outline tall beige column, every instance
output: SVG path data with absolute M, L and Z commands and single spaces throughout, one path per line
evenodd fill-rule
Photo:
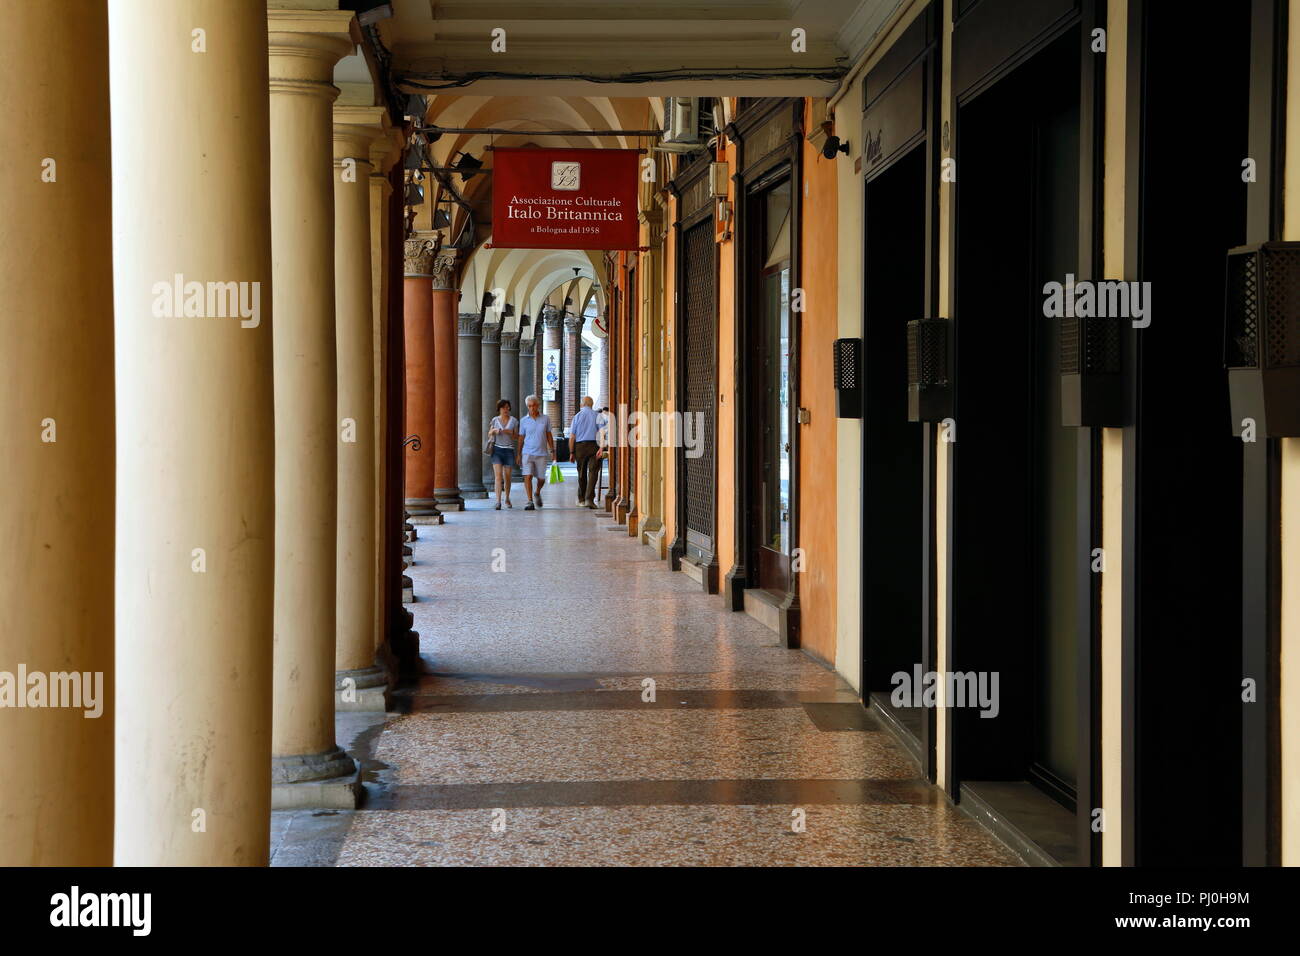
M 0 196 L 0 301 L 5 303 L 4 335 L 0 350 L 0 485 L 0 669 L 12 674 L 76 673 L 80 694 L 63 707 L 0 709 L 0 866 L 106 866 L 112 863 L 113 787 L 113 653 L 114 447 L 108 67 L 108 30 L 105 3 L 54 0 L 8 8 L 0 42 L 0 148 L 8 169 Z M 26 681 L 16 691 L 27 698 Z
M 305 806 L 355 807 L 359 786 L 355 762 L 336 745 L 334 715 L 337 474 L 338 451 L 334 277 L 334 191 L 332 167 L 332 104 L 338 92 L 331 82 L 334 64 L 352 51 L 348 12 L 272 10 L 268 12 L 270 89 L 272 274 L 273 280 L 276 471 L 276 500 L 272 799 L 274 808 Z
M 390 273 L 389 206 L 392 190 L 388 177 L 393 164 L 401 158 L 402 138 L 398 131 L 389 130 L 372 144 L 370 154 L 372 170 L 369 180 L 371 243 L 373 374 L 375 447 L 374 456 L 376 498 L 375 503 L 375 616 L 374 631 L 377 649 L 384 644 L 384 583 L 387 575 L 385 527 L 388 497 L 386 493 L 386 460 L 390 451 L 386 446 L 389 418 L 385 371 L 387 364 L 388 311 L 391 291 L 389 277 Z
M 117 407 L 116 612 L 116 679 L 115 862 L 119 865 L 265 865 L 269 848 L 274 540 L 274 445 L 267 32 L 265 4 L 248 0 L 115 0 L 109 7 Z
M 338 500 L 336 586 L 336 706 L 342 709 L 381 710 L 386 708 L 387 674 L 375 662 L 375 560 L 376 556 L 373 325 L 370 200 L 370 147 L 382 133 L 384 110 L 380 107 L 334 106 L 335 288 L 338 383 Z

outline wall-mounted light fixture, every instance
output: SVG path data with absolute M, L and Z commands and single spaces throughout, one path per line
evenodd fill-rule
M 1060 318 L 1059 363 L 1061 387 L 1062 425 L 1085 427 L 1119 427 L 1125 424 L 1125 398 L 1122 345 L 1124 334 L 1123 319 L 1116 317 L 1073 317 Z
M 1300 310 L 1300 242 L 1275 241 L 1233 248 L 1227 254 L 1224 336 L 1224 363 L 1227 370 L 1233 435 L 1241 437 L 1252 424 L 1254 437 L 1300 437 L 1300 323 L 1295 319 Z
M 952 415 L 953 395 L 950 367 L 951 322 L 943 317 L 908 321 L 906 333 L 906 351 L 908 394 L 908 420 L 914 422 L 940 422 Z
M 858 338 L 839 338 L 833 342 L 833 373 L 837 402 L 837 417 L 841 418 L 858 419 L 862 418 L 862 393 L 861 384 L 862 340 Z

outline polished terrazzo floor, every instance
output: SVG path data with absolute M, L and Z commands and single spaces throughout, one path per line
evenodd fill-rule
M 367 797 L 360 811 L 276 811 L 272 826 L 272 865 L 937 865 L 1019 865 L 1018 859 L 921 779 L 911 758 L 866 716 L 846 683 L 745 615 L 729 612 L 599 513 L 576 508 L 568 481 L 536 512 L 524 512 L 522 487 L 513 490 L 515 509 L 497 512 L 480 499 L 438 527 L 421 527 L 414 548 L 415 619 L 426 673 L 416 686 L 400 690 L 389 715 L 340 714 L 339 740 L 365 768 Z

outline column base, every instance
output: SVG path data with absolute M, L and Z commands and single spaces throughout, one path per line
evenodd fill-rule
M 438 508 L 443 511 L 464 511 L 464 498 L 461 491 L 455 487 L 448 489 L 434 489 Z
M 443 515 L 440 511 L 437 515 L 413 515 L 409 522 L 416 527 L 426 527 L 442 525 L 445 519 Z M 415 540 L 413 532 L 412 537 L 408 540 Z
M 318 754 L 279 756 L 272 758 L 272 810 L 313 808 L 330 809 L 356 809 L 363 791 L 359 765 L 338 746 L 331 750 Z
M 387 712 L 391 698 L 388 673 L 381 667 L 375 665 L 361 669 L 336 671 L 335 703 L 336 711 Z
M 402 589 L 402 604 L 414 603 L 414 598 L 413 581 L 408 575 L 402 575 L 401 581 Z
M 460 486 L 459 491 L 460 498 L 465 500 L 474 499 L 485 499 L 489 496 L 485 485 L 471 482 L 468 482 Z
M 440 514 L 436 498 L 406 498 L 405 503 L 405 508 L 408 513 L 407 517 L 412 518 L 419 516 L 436 516 Z

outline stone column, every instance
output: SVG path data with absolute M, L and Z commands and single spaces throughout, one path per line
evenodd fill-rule
M 500 321 L 492 322 L 485 321 L 482 326 L 481 399 L 482 412 L 478 420 L 478 431 L 461 436 L 462 442 L 472 446 L 479 452 L 479 462 L 485 489 L 490 496 L 495 484 L 495 477 L 489 457 L 481 455 L 487 421 L 496 413 L 496 405 L 502 395 L 500 344 L 502 327 Z
M 272 329 L 267 18 L 263 4 L 176 0 L 120 0 L 109 5 L 117 440 L 116 633 L 125 636 L 116 653 L 115 864 L 122 866 L 264 865 L 268 862 L 271 761 L 275 473 Z M 78 153 L 96 148 L 83 131 L 72 136 Z M 75 51 L 58 69 L 94 56 L 93 49 Z M 192 52 L 201 28 L 207 52 Z M 95 120 L 79 101 L 81 122 Z M 93 311 L 77 319 L 93 324 Z
M 0 301 L 5 302 L 4 341 L 0 350 L 0 444 L 4 491 L 0 501 L 0 670 L 89 673 L 96 706 L 0 710 L 0 866 L 110 866 L 113 850 L 114 393 L 107 22 L 104 3 L 55 0 L 7 7 L 0 49 L 0 151 L 11 165 L 0 198 L 6 247 L 0 257 Z M 136 321 L 151 321 L 147 297 Z
M 519 416 L 523 396 L 519 393 L 520 377 L 520 354 L 519 331 L 501 332 L 500 357 L 501 397 L 511 402 L 512 415 Z M 512 477 L 521 477 L 523 473 L 517 460 L 512 471 Z
M 563 347 L 564 369 L 563 377 L 564 387 L 563 397 L 564 423 L 567 432 L 567 427 L 578 410 L 582 385 L 580 373 L 581 345 L 581 332 L 584 322 L 583 315 L 565 315 L 564 320 L 564 343 Z
M 593 366 L 599 370 L 599 386 L 598 393 L 593 397 L 597 408 L 609 406 L 609 344 L 608 335 L 599 338 L 596 352 L 593 358 Z
M 482 462 L 481 445 L 478 439 L 480 414 L 482 410 L 482 316 L 475 313 L 461 313 L 458 320 L 458 371 L 460 390 L 457 407 L 458 417 L 458 475 L 460 495 L 466 499 L 480 499 L 488 496 L 482 481 Z
M 458 481 L 460 455 L 458 441 L 459 419 L 460 377 L 464 372 L 458 328 L 455 250 L 443 249 L 435 259 L 432 299 L 432 311 L 435 345 L 435 408 L 437 416 L 435 470 L 435 493 L 439 509 L 458 511 L 464 509 L 464 501 Z M 477 397 L 479 356 L 475 348 L 471 372 L 475 382 L 473 394 Z M 480 488 L 477 497 L 486 497 Z
M 516 412 L 516 417 L 526 412 L 525 403 L 527 396 L 536 392 L 535 375 L 536 368 L 535 343 L 535 338 L 531 336 L 527 337 L 520 337 L 519 344 L 519 354 L 518 365 L 519 373 L 518 396 L 518 408 Z
M 268 11 L 271 153 L 270 163 L 275 424 L 275 580 L 272 751 L 273 808 L 304 806 L 356 807 L 356 763 L 336 745 L 334 725 L 335 600 L 338 437 L 335 422 L 337 396 L 334 273 L 334 189 L 331 172 L 332 126 L 331 105 L 338 93 L 330 81 L 335 63 L 353 50 L 347 27 L 352 15 L 341 11 L 307 20 L 297 11 Z
M 432 312 L 432 277 L 437 244 L 434 239 L 418 235 L 404 243 L 404 263 L 403 300 L 406 390 L 404 437 L 418 436 L 420 442 L 405 446 L 405 507 L 415 523 L 441 523 L 442 516 L 436 505 L 435 486 L 435 443 L 436 421 L 435 382 L 435 346 Z
M 389 431 L 389 402 L 387 379 L 391 260 L 390 237 L 392 186 L 390 172 L 395 162 L 401 158 L 401 133 L 390 128 L 372 143 L 370 153 L 372 171 L 369 180 L 369 204 L 371 231 L 372 341 L 372 366 L 373 416 L 375 440 L 373 460 L 374 466 L 375 506 L 374 557 L 375 618 L 373 630 L 377 641 L 376 650 L 385 645 L 386 586 L 391 570 L 385 528 L 390 520 L 390 497 L 387 479 L 389 457 L 395 449 Z
M 336 708 L 381 711 L 386 709 L 387 674 L 376 663 L 374 563 L 376 551 L 375 533 L 374 406 L 370 212 L 369 203 L 370 147 L 382 131 L 383 107 L 334 106 L 335 283 L 338 390 L 336 427 L 338 431 L 338 504 L 336 574 Z
M 563 349 L 563 314 L 555 307 L 548 304 L 542 308 L 542 323 L 545 330 L 543 342 L 545 349 L 561 349 L 561 357 Z M 565 381 L 562 359 L 558 371 L 558 380 L 555 400 L 543 400 L 543 412 L 549 420 L 557 441 L 563 433 L 565 422 L 563 415 L 563 398 Z M 547 373 L 543 360 L 543 369 L 539 384 L 541 389 L 548 388 Z

